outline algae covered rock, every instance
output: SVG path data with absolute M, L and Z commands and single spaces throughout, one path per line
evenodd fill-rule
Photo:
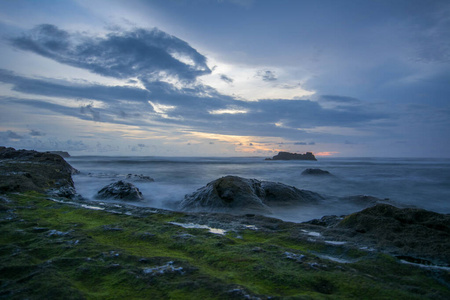
M 71 166 L 59 155 L 51 153 L 47 153 L 30 150 L 17 150 L 13 148 L 0 147 L 0 193 L 19 192 L 33 191 L 44 192 L 63 190 L 67 191 L 69 190 L 73 191 L 74 185 L 71 175 L 79 172 Z M 71 197 L 72 193 L 65 193 L 66 196 Z
M 371 243 L 375 246 L 400 255 L 416 256 L 422 258 L 434 260 L 439 263 L 450 264 L 450 215 L 437 213 L 421 209 L 411 208 L 399 208 L 385 204 L 378 204 L 374 206 L 352 214 L 346 217 L 336 225 L 336 228 L 349 230 L 339 233 L 351 236 L 353 240 L 360 242 Z
M 184 200 L 180 204 L 180 209 L 185 210 L 217 212 L 241 213 L 252 212 L 267 213 L 271 212 L 271 207 L 280 206 L 299 205 L 309 203 L 315 203 L 323 199 L 319 194 L 278 183 L 243 178 L 236 176 L 226 176 L 208 183 L 205 187 L 199 189 L 194 193 L 186 195 Z
M 137 187 L 130 183 L 121 180 L 110 184 L 104 187 L 97 193 L 96 198 L 99 199 L 111 199 L 127 201 L 139 201 L 143 200 L 142 194 Z

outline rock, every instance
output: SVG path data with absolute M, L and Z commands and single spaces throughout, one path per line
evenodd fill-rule
M 67 158 L 71 157 L 69 153 L 65 151 L 49 151 L 46 153 L 50 153 L 59 155 L 63 158 Z
M 433 260 L 437 263 L 443 263 L 447 265 L 450 263 L 450 214 L 441 214 L 421 209 L 409 208 L 402 209 L 386 204 L 377 204 L 377 205 L 363 210 L 348 216 L 338 223 L 335 228 L 348 230 L 339 232 L 339 236 L 347 235 L 357 242 L 361 242 L 373 244 L 377 247 L 399 255 L 406 255 L 424 259 L 428 259 Z
M 131 180 L 137 181 L 140 182 L 153 182 L 156 181 L 152 178 L 151 177 L 140 174 L 141 175 L 133 174 L 127 174 L 126 179 Z
M 345 201 L 353 204 L 367 207 L 372 206 L 379 203 L 387 201 L 386 199 L 383 200 L 379 198 L 373 196 L 365 195 L 354 195 L 356 196 L 341 197 L 340 199 L 341 201 Z
M 323 170 L 315 168 L 309 168 L 305 170 L 300 174 L 305 175 L 323 176 L 330 176 L 331 174 L 331 173 L 325 170 Z
M 79 197 L 81 196 L 77 194 L 75 188 L 68 186 L 64 186 L 62 187 L 57 189 L 53 189 L 49 190 L 49 194 L 54 196 L 72 199 Z
M 52 190 L 66 189 L 69 190 L 74 188 L 73 181 L 71 175 L 76 174 L 78 171 L 68 164 L 61 156 L 56 154 L 39 152 L 31 150 L 17 150 L 13 148 L 0 147 L 0 193 L 19 192 L 33 191 L 42 192 L 48 192 Z
M 308 152 L 304 153 L 306 154 L 301 154 L 285 152 L 280 152 L 275 156 L 272 157 L 274 158 L 268 158 L 265 160 L 311 160 L 315 161 L 317 160 L 313 154 L 314 153 Z
M 238 213 L 240 214 L 252 212 L 265 213 L 271 213 L 270 207 L 280 206 L 297 205 L 308 203 L 314 203 L 323 199 L 320 195 L 312 192 L 299 189 L 279 183 L 270 182 L 253 179 L 247 179 L 235 176 L 226 176 L 209 183 L 204 187 L 191 194 L 185 196 L 179 207 L 183 210 L 197 211 L 218 212 Z
M 113 199 L 127 201 L 139 201 L 143 200 L 142 194 L 137 187 L 132 184 L 128 182 L 123 181 L 119 181 L 110 184 L 104 187 L 97 193 L 96 198 L 99 199 Z

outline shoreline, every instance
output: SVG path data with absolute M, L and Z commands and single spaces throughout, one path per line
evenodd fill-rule
M 2 231 L 0 242 L 0 295 L 12 298 L 28 298 L 32 295 L 47 298 L 80 299 L 102 297 L 167 298 L 173 297 L 213 299 L 279 299 L 308 296 L 313 299 L 321 299 L 325 296 L 340 298 L 359 299 L 369 296 L 373 299 L 445 299 L 450 297 L 450 263 L 448 253 L 450 238 L 450 216 L 412 208 L 401 209 L 385 204 L 379 204 L 345 216 L 327 216 L 301 223 L 296 223 L 251 213 L 236 215 L 223 213 L 175 211 L 131 205 L 88 200 L 77 197 L 71 179 L 74 169 L 57 155 L 32 152 L 20 152 L 19 164 L 6 159 L 0 160 L 0 175 L 9 180 L 18 179 L 18 185 L 8 186 L 3 185 L 0 197 L 0 227 Z M 67 180 L 57 181 L 58 176 Z

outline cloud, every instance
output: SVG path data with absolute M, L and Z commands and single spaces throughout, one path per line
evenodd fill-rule
M 45 136 L 45 133 L 42 132 L 37 130 L 31 129 L 30 130 L 30 134 L 29 132 L 30 136 L 38 137 L 36 136 Z
M 233 79 L 229 77 L 224 74 L 221 74 L 220 77 L 221 80 L 225 81 L 225 82 L 230 84 L 233 83 L 234 80 Z
M 275 72 L 274 71 L 266 70 L 261 70 L 257 72 L 256 76 L 261 78 L 264 81 L 268 81 L 268 82 L 272 81 L 276 81 L 278 79 Z
M 80 112 L 83 114 L 89 114 L 91 115 L 93 120 L 96 121 L 100 121 L 100 113 L 94 109 L 92 104 L 87 104 L 89 105 L 81 106 L 80 108 Z
M 24 77 L 8 71 L 0 70 L 0 81 L 12 84 L 12 89 L 23 93 L 56 97 L 72 98 L 72 101 L 49 101 L 37 99 L 23 99 L 16 97 L 3 98 L 9 103 L 23 104 L 86 120 L 144 126 L 149 126 L 150 122 L 159 122 L 159 126 L 169 125 L 180 126 L 196 131 L 223 134 L 259 136 L 275 136 L 295 138 L 305 134 L 305 129 L 317 127 L 352 127 L 370 123 L 376 120 L 382 120 L 390 116 L 375 109 L 369 109 L 363 105 L 341 106 L 337 109 L 323 107 L 320 103 L 308 100 L 269 99 L 249 102 L 221 94 L 209 86 L 198 84 L 188 84 L 181 87 L 167 82 L 142 80 L 145 89 L 135 87 L 109 86 L 73 83 L 61 80 L 56 82 L 45 78 L 36 79 Z M 328 96 L 328 99 L 351 102 L 348 97 Z M 90 95 L 89 99 L 83 101 L 78 98 Z
M 298 142 L 294 143 L 294 145 L 307 145 L 307 143 L 305 142 Z
M 334 128 L 336 133 L 343 128 L 359 127 L 390 118 L 389 114 L 362 104 L 358 99 L 344 96 L 322 95 L 318 101 L 304 100 L 290 100 L 283 98 L 258 99 L 250 102 L 233 96 L 226 95 L 208 85 L 195 80 L 198 76 L 211 72 L 206 64 L 206 58 L 183 41 L 156 29 L 151 30 L 135 29 L 121 33 L 111 32 L 103 36 L 93 36 L 86 33 L 73 33 L 62 30 L 52 25 L 40 25 L 21 37 L 9 39 L 15 47 L 45 56 L 65 64 L 80 67 L 102 75 L 119 78 L 136 86 L 120 85 L 103 85 L 98 83 L 25 77 L 10 71 L 0 69 L 0 82 L 9 84 L 12 90 L 29 96 L 22 98 L 18 96 L 0 98 L 9 105 L 25 105 L 54 112 L 55 114 L 74 117 L 82 120 L 139 126 L 144 130 L 150 130 L 156 126 L 181 133 L 198 132 L 222 135 L 280 137 L 295 141 L 310 140 L 318 135 L 331 136 L 333 131 L 324 133 L 310 129 L 319 128 Z M 262 85 L 277 85 L 283 78 L 283 72 L 266 69 L 252 69 L 248 76 Z M 232 78 L 219 71 L 215 77 L 225 85 L 235 84 Z M 301 86 L 297 83 L 291 86 L 282 85 L 282 89 L 296 89 Z M 328 107 L 323 103 L 337 103 L 339 107 Z M 46 99 L 31 98 L 29 95 L 50 97 Z M 177 77 L 179 81 L 167 80 L 168 76 Z M 100 151 L 108 150 L 102 146 L 96 148 Z M 306 141 L 299 143 L 296 145 L 307 145 Z
M 58 81 L 46 78 L 37 79 L 21 76 L 8 70 L 0 69 L 0 82 L 12 84 L 14 91 L 30 94 L 54 97 L 72 98 L 76 99 L 80 98 L 87 99 L 94 99 L 109 102 L 115 100 L 146 101 L 150 94 L 149 91 L 140 88 L 127 86 L 110 86 L 95 84 L 87 84 L 83 85 L 61 80 Z
M 7 131 L 6 132 L 6 137 L 9 139 L 14 139 L 12 140 L 21 139 L 24 137 L 20 135 L 13 131 L 9 130 Z
M 155 28 L 151 30 L 141 29 L 120 32 L 111 32 L 104 36 L 95 36 L 84 33 L 73 33 L 60 29 L 56 25 L 42 24 L 19 37 L 9 39 L 13 46 L 19 49 L 32 52 L 65 64 L 84 69 L 105 76 L 124 79 L 135 78 L 157 78 L 171 76 L 183 80 L 192 81 L 197 77 L 211 72 L 206 62 L 206 57 L 200 54 L 186 42 Z
M 349 104 L 349 105 L 353 104 L 357 104 L 361 103 L 361 101 L 355 98 L 351 97 L 334 95 L 322 95 L 319 97 L 319 101 L 325 102 L 329 102 L 336 103 L 343 105 Z

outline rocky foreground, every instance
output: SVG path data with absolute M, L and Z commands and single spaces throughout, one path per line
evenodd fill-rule
M 18 152 L 19 156 L 15 159 L 12 148 L 0 148 L 0 177 L 1 181 L 0 212 L 0 299 L 120 299 L 124 298 L 149 299 L 433 299 L 450 299 L 450 216 L 417 209 L 401 209 L 385 204 L 379 204 L 348 216 L 331 216 L 301 224 L 287 222 L 250 213 L 238 215 L 201 212 L 177 212 L 96 201 L 87 201 L 73 195 L 54 192 L 74 185 L 67 176 L 75 171 L 64 161 L 50 154 Z

